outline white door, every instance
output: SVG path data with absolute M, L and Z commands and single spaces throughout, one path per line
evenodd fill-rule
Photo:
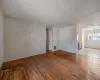
M 53 32 L 52 28 L 49 28 L 49 50 L 53 50 Z

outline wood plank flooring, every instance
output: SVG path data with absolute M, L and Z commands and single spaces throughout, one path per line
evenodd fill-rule
M 100 59 L 98 58 L 83 56 L 70 53 L 62 51 L 56 51 L 52 53 L 49 52 L 48 54 L 42 54 L 34 56 L 29 57 L 25 59 L 20 63 L 17 63 L 11 64 L 8 66 L 4 66 L 6 69 L 7 67 L 7 69 L 0 71 L 0 80 L 100 80 L 100 67 L 99 69 L 100 63 Z

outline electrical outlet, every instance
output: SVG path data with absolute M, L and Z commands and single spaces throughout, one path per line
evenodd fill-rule
M 54 46 L 54 49 L 56 49 L 56 46 Z

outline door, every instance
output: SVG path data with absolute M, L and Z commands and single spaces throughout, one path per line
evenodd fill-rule
M 52 28 L 46 28 L 46 36 L 47 34 L 46 39 L 46 50 L 47 52 L 53 50 L 53 33 L 52 35 L 53 31 L 52 33 Z

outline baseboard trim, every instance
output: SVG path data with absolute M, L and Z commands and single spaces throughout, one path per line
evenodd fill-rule
M 100 48 L 96 48 L 86 47 L 85 48 L 95 49 L 100 50 Z

